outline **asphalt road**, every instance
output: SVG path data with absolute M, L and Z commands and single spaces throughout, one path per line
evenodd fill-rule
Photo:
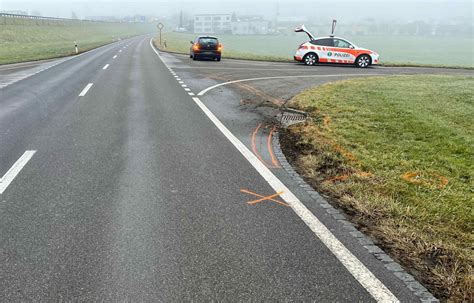
M 415 302 L 419 299 L 379 261 L 366 251 L 338 222 L 324 212 L 293 180 L 275 160 L 270 142 L 273 126 L 271 118 L 288 98 L 306 87 L 341 78 L 398 73 L 467 73 L 457 70 L 374 68 L 363 70 L 347 67 L 321 66 L 310 68 L 301 65 L 230 60 L 193 62 L 185 56 L 157 53 L 149 44 L 150 37 L 142 36 L 112 44 L 76 57 L 27 65 L 0 67 L 0 133 L 0 192 L 0 251 L 0 297 L 2 301 L 272 301 L 364 302 L 383 301 L 388 293 L 402 302 Z M 284 204 L 269 200 L 248 204 L 262 196 L 276 195 L 277 178 L 289 191 L 273 198 Z M 230 83 L 199 94 L 205 89 L 228 81 L 266 77 L 282 77 Z M 218 123 L 212 117 L 222 122 L 226 129 L 215 127 Z M 25 151 L 35 151 L 27 158 L 21 158 Z M 310 217 L 298 203 L 306 207 Z

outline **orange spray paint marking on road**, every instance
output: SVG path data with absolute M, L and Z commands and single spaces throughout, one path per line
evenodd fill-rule
M 271 146 L 271 142 L 274 130 L 276 129 L 275 127 L 271 130 L 269 136 L 268 134 L 267 142 L 267 146 L 268 152 L 271 158 L 272 164 L 273 165 L 270 165 L 265 161 L 263 159 L 259 152 L 258 152 L 256 140 L 258 133 L 263 124 L 259 124 L 253 132 L 251 138 L 251 144 L 252 150 L 257 157 L 263 164 L 269 168 L 281 168 L 273 152 L 273 150 Z
M 276 128 L 274 125 L 268 136 L 267 145 L 268 150 L 271 158 L 272 160 L 272 165 L 277 168 L 281 168 L 274 154 L 271 142 L 272 140 L 273 134 Z
M 258 130 L 261 128 L 261 124 L 259 124 L 256 128 L 252 134 L 251 144 L 252 150 L 254 153 L 263 164 L 268 167 L 269 166 L 263 159 L 259 153 L 258 153 L 256 145 L 256 139 L 258 132 Z
M 289 207 L 289 205 L 281 201 L 274 199 L 284 193 L 285 192 L 281 192 L 268 196 L 266 196 L 260 195 L 245 189 L 241 189 L 240 192 L 249 194 L 260 198 L 261 199 L 253 200 L 246 203 L 250 205 L 256 205 L 254 204 L 260 203 L 264 201 L 272 201 L 280 205 L 287 207 Z

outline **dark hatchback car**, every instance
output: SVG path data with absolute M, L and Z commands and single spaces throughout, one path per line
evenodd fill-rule
M 195 39 L 195 41 L 191 41 L 190 56 L 194 61 L 199 59 L 206 58 L 214 59 L 218 61 L 221 61 L 222 46 L 216 37 L 204 36 L 200 36 Z

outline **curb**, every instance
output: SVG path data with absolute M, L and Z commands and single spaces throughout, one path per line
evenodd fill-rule
M 341 212 L 330 204 L 316 191 L 308 184 L 304 180 L 294 169 L 287 160 L 281 148 L 279 137 L 279 133 L 275 133 L 273 137 L 273 146 L 275 155 L 280 163 L 281 167 L 285 170 L 300 187 L 306 191 L 311 198 L 323 208 L 327 211 L 326 212 L 342 225 L 344 229 L 348 231 L 351 236 L 357 239 L 360 244 L 371 254 L 383 263 L 385 268 L 392 273 L 405 284 L 408 289 L 424 303 L 431 303 L 440 302 L 422 285 L 410 274 L 403 269 L 400 264 L 396 262 L 380 248 L 367 236 L 356 229 L 353 223 L 349 222 Z

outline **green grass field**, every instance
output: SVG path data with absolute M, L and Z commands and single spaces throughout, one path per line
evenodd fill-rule
M 82 52 L 111 42 L 119 37 L 123 38 L 152 32 L 156 30 L 153 24 L 133 23 L 115 23 L 81 22 L 76 21 L 62 25 L 36 25 L 32 22 L 26 25 L 0 25 L 0 64 L 12 63 L 52 58 L 70 55 L 74 53 L 74 41 L 78 42 L 79 50 Z
M 288 105 L 311 113 L 311 122 L 290 127 L 283 139 L 282 144 L 294 152 L 293 163 L 310 182 L 321 191 L 329 195 L 346 210 L 404 264 L 422 274 L 423 281 L 432 286 L 438 296 L 456 301 L 468 301 L 473 298 L 472 280 L 474 256 L 471 251 L 474 240 L 474 131 L 474 78 L 458 76 L 392 76 L 369 79 L 348 80 L 324 85 L 304 92 L 294 98 Z
M 444 37 L 432 37 L 394 36 L 390 37 L 372 36 L 366 36 L 352 37 L 344 37 L 359 46 L 371 49 L 378 52 L 381 56 L 382 62 L 386 64 L 400 64 L 433 65 L 465 67 L 474 67 L 474 59 L 473 54 L 474 38 Z M 307 37 L 304 33 L 285 36 L 244 36 L 218 35 L 224 46 L 224 56 L 236 58 L 276 60 L 292 60 L 296 48 L 302 43 L 307 41 Z M 197 35 L 184 33 L 167 32 L 163 34 L 163 39 L 166 39 L 168 50 L 172 51 L 189 53 L 190 41 Z

